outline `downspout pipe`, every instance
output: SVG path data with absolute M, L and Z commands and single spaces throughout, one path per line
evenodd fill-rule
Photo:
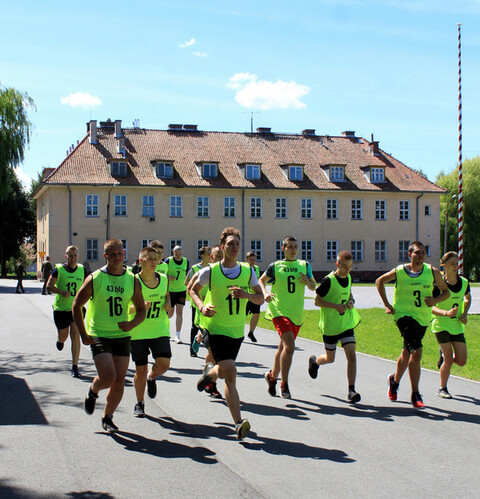
M 69 199 L 68 200 L 68 221 L 69 231 L 68 229 L 69 237 L 69 245 L 70 247 L 73 243 L 72 234 L 72 193 L 69 185 L 67 183 L 68 195 Z
M 422 192 L 416 199 L 416 241 L 420 240 L 419 239 L 419 200 L 424 194 L 424 192 Z
M 245 259 L 245 240 L 246 236 L 245 231 L 245 188 L 242 188 L 242 216 L 241 229 L 242 239 L 241 237 L 242 245 L 242 261 L 246 260 Z

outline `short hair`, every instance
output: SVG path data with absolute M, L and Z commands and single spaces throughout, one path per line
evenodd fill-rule
M 346 250 L 341 250 L 337 255 L 337 263 L 340 259 L 341 260 L 351 261 L 353 258 L 352 254 L 350 251 Z
M 458 258 L 458 253 L 453 251 L 449 251 L 443 255 L 440 261 L 440 262 L 443 266 L 449 259 L 454 258 Z
M 148 245 L 156 250 L 160 249 L 164 249 L 164 246 L 162 242 L 158 240 L 152 240 Z
M 218 244 L 213 246 L 211 252 L 211 256 L 212 256 L 214 252 L 219 251 L 222 255 L 223 258 L 223 251 L 220 245 Z
M 288 236 L 284 238 L 282 242 L 282 247 L 286 247 L 287 246 L 289 242 L 297 242 L 297 239 L 294 237 L 292 236 Z
M 209 253 L 211 250 L 209 246 L 202 246 L 199 250 L 199 255 L 202 256 L 206 253 Z
M 172 250 L 173 252 L 177 251 L 182 250 L 182 246 L 178 245 L 176 245 Z
M 254 256 L 256 258 L 257 256 L 255 251 L 249 251 L 248 253 L 247 251 L 246 258 L 248 258 Z
M 112 247 L 119 245 L 123 248 L 123 244 L 121 240 L 115 238 L 111 238 L 106 241 L 104 245 L 104 253 L 107 254 Z
M 151 246 L 146 246 L 148 247 L 144 247 L 139 253 L 139 259 L 143 259 L 146 258 L 149 253 L 151 253 L 155 255 L 155 258 L 157 258 L 158 254 L 157 250 Z
M 224 245 L 226 241 L 229 236 L 234 236 L 239 237 L 237 238 L 241 240 L 241 236 L 239 230 L 233 227 L 227 227 L 223 229 L 223 230 L 220 237 L 220 245 Z
M 423 247 L 425 250 L 425 246 L 422 242 L 418 241 L 414 241 L 409 245 L 408 249 L 408 253 L 412 253 L 416 247 Z
M 78 248 L 75 246 L 71 245 L 66 248 L 65 253 L 67 254 L 68 252 L 73 250 L 78 251 Z

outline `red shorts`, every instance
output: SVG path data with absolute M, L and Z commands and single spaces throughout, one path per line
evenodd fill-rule
M 282 336 L 282 334 L 287 332 L 292 331 L 294 335 L 295 340 L 297 336 L 301 327 L 296 325 L 289 319 L 286 317 L 282 316 L 280 317 L 276 317 L 272 319 L 273 324 L 279 335 Z

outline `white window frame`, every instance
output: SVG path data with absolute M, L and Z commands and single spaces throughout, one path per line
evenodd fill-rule
M 301 219 L 312 219 L 313 210 L 312 208 L 313 204 L 312 202 L 312 198 L 302 198 L 301 201 Z
M 183 215 L 183 200 L 182 196 L 170 196 L 170 217 L 173 218 L 181 218 Z
M 275 243 L 275 260 L 282 260 L 284 257 L 282 246 L 283 241 L 281 240 L 276 240 Z
M 385 172 L 384 168 L 380 168 L 372 167 L 370 169 L 370 182 L 373 183 L 381 183 L 385 182 Z
M 408 240 L 400 240 L 399 243 L 399 261 L 401 262 L 405 262 L 409 261 L 408 253 L 408 249 L 410 245 L 410 241 Z
M 257 164 L 246 164 L 245 167 L 245 178 L 248 180 L 257 180 L 261 178 L 261 166 Z
M 170 239 L 169 242 L 170 248 L 170 252 L 168 256 L 172 256 L 173 249 L 175 246 L 179 246 L 183 247 L 183 241 L 180 239 Z
M 210 241 L 208 240 L 197 240 L 197 259 L 199 262 L 202 258 L 199 252 L 202 247 L 207 246 L 209 247 L 210 245 Z
M 86 217 L 93 218 L 99 217 L 99 195 L 97 194 L 87 194 L 86 196 L 85 215 Z
M 149 246 L 152 240 L 153 242 L 153 239 L 152 239 L 142 239 L 142 245 L 141 249 L 142 249 Z
M 203 163 L 202 168 L 202 177 L 205 179 L 213 179 L 218 177 L 218 165 L 215 163 Z
M 85 247 L 86 249 L 85 256 L 86 254 L 86 260 L 89 261 L 98 261 L 99 259 L 99 248 L 98 244 L 99 242 L 98 238 L 87 238 Z
M 109 163 L 110 167 L 110 172 L 111 176 L 118 177 L 126 177 L 127 175 L 127 163 L 124 161 L 112 161 Z
M 311 240 L 302 240 L 301 243 L 301 259 L 304 260 L 309 261 L 309 262 L 313 261 L 313 241 Z
M 338 252 L 338 241 L 336 240 L 327 240 L 326 243 L 326 260 L 329 261 L 336 261 L 337 256 Z
M 375 261 L 378 262 L 382 262 L 387 261 L 387 242 L 383 240 L 384 241 L 375 241 Z
M 224 197 L 224 218 L 236 218 L 236 198 L 232 196 L 228 197 Z
M 363 249 L 364 245 L 362 240 L 352 240 L 351 243 L 351 252 L 353 261 L 358 262 L 362 262 L 363 260 L 364 252 L 363 254 Z
M 288 168 L 288 177 L 290 181 L 303 181 L 303 167 L 298 165 L 290 165 Z
M 259 261 L 263 261 L 263 244 L 262 240 L 250 240 L 250 251 L 254 251 L 256 254 L 256 260 Z
M 344 167 L 342 166 L 330 166 L 329 169 L 329 180 L 332 182 L 343 182 L 345 178 Z
M 337 199 L 327 199 L 326 202 L 326 219 L 331 220 L 337 220 L 338 218 L 338 203 Z
M 128 215 L 128 195 L 124 195 L 116 194 L 118 195 L 114 195 L 114 216 L 119 217 L 127 217 Z
M 431 245 L 425 245 L 426 256 L 429 257 L 431 257 Z
M 142 198 L 142 216 L 145 217 L 154 217 L 155 215 L 154 202 L 155 202 L 154 197 L 153 195 L 143 195 Z
M 209 218 L 209 197 L 207 196 L 197 196 L 197 218 Z
M 275 218 L 282 219 L 286 219 L 287 217 L 287 198 L 275 198 Z
M 375 220 L 382 221 L 386 220 L 386 201 L 384 200 L 375 200 Z
M 424 215 L 427 216 L 431 216 L 431 206 L 430 204 L 426 204 L 424 207 Z
M 260 197 L 251 197 L 250 200 L 250 218 L 262 218 L 262 198 Z
M 402 221 L 406 221 L 410 220 L 410 201 L 408 200 L 400 200 L 399 203 L 399 220 Z
M 352 199 L 351 202 L 351 219 L 354 220 L 361 220 L 363 217 L 363 204 L 361 199 Z
M 122 243 L 124 251 L 124 262 L 127 262 L 128 260 L 128 240 L 126 239 L 120 239 Z
M 157 162 L 156 165 L 156 174 L 157 178 L 173 178 L 174 174 L 174 172 L 173 163 L 169 162 Z

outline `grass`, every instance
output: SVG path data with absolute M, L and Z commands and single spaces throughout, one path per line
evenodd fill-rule
M 403 341 L 391 315 L 386 315 L 383 309 L 377 308 L 359 310 L 362 320 L 355 330 L 355 334 L 357 342 L 357 351 L 386 359 L 396 360 L 400 354 Z M 480 333 L 480 315 L 469 315 L 465 333 L 467 344 L 468 357 L 467 364 L 463 367 L 453 365 L 451 374 L 474 380 L 480 381 Z M 438 360 L 438 345 L 434 334 L 428 329 L 423 341 L 422 367 L 438 370 L 436 364 Z M 315 310 L 305 310 L 305 321 L 298 336 L 315 341 L 322 342 L 318 327 L 319 312 Z M 270 330 L 274 330 L 272 322 L 264 319 L 264 313 L 261 314 L 258 326 Z

